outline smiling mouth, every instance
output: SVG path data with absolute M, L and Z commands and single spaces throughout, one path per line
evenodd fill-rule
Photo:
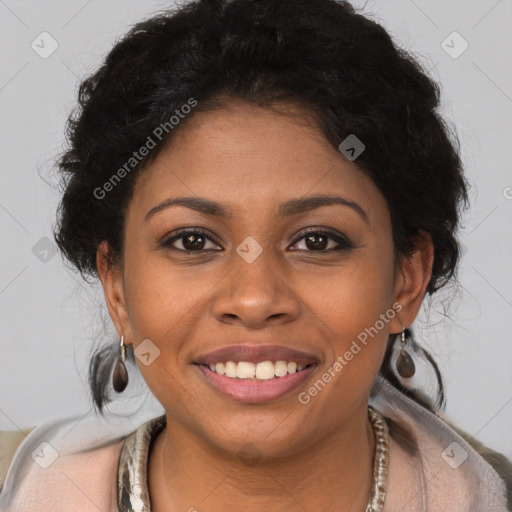
M 208 367 L 210 371 L 229 378 L 241 380 L 256 381 L 271 380 L 300 372 L 309 367 L 315 363 L 303 364 L 292 361 L 279 360 L 275 361 L 269 360 L 255 363 L 248 361 L 233 361 L 219 362 L 207 365 L 203 363 L 203 366 Z
M 302 386 L 309 377 L 318 367 L 318 363 L 300 364 L 284 361 L 264 361 L 257 363 L 245 361 L 234 362 L 230 361 L 211 364 L 197 363 L 193 366 L 198 368 L 209 385 L 223 396 L 237 402 L 248 404 L 259 404 L 271 402 L 289 395 Z

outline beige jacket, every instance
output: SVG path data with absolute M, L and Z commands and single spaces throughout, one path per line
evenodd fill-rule
M 116 479 L 117 465 L 122 444 L 120 441 L 101 448 L 78 454 L 59 457 L 49 468 L 45 469 L 35 466 L 33 471 L 18 481 L 14 489 L 15 501 L 6 507 L 0 499 L 0 511 L 5 512 L 51 512 L 100 512 L 118 512 L 117 503 L 117 483 Z M 6 498 L 2 489 L 1 499 Z
M 389 440 L 390 460 L 387 493 L 384 512 L 508 512 L 505 481 L 511 482 L 511 464 L 503 457 L 475 442 L 475 448 L 445 422 L 427 411 L 382 381 L 381 390 L 370 403 L 387 418 L 402 425 L 415 435 L 420 452 L 411 454 L 391 436 Z M 67 435 L 67 446 L 59 442 L 68 425 L 59 433 L 54 429 L 51 437 L 39 427 L 29 431 L 29 435 L 23 439 L 24 434 L 2 433 L 0 454 L 3 458 L 3 471 L 14 451 L 15 473 L 10 466 L 5 488 L 0 495 L 0 512 L 119 512 L 118 499 L 118 467 L 123 443 L 128 435 L 113 440 L 111 433 L 106 436 L 98 430 L 93 437 L 86 426 L 74 429 L 72 435 Z M 46 469 L 37 464 L 38 450 L 53 462 Z M 502 476 L 485 460 L 484 456 L 495 464 Z M 53 461 L 50 447 L 60 453 Z M 49 439 L 48 446 L 44 445 L 42 439 Z M 139 446 L 142 454 L 147 446 Z M 135 432 L 128 436 L 133 440 Z M 139 512 L 149 512 L 145 508 Z M 137 430 L 145 428 L 146 423 Z

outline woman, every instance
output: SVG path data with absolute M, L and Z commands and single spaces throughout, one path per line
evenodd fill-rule
M 134 370 L 124 363 L 133 361 L 166 413 L 131 432 L 90 436 L 64 446 L 64 426 L 35 429 L 16 453 L 2 492 L 2 510 L 143 510 L 160 511 L 291 510 L 340 511 L 507 510 L 508 460 L 478 444 L 440 418 L 443 390 L 440 376 L 437 403 L 418 389 L 420 373 L 438 371 L 431 357 L 413 340 L 411 327 L 424 300 L 455 278 L 459 253 L 456 233 L 467 194 L 459 154 L 436 110 L 440 91 L 408 54 L 395 47 L 385 29 L 355 12 L 349 3 L 326 0 L 284 1 L 196 1 L 138 24 L 114 47 L 99 70 L 80 85 L 79 110 L 69 121 L 69 149 L 59 161 L 65 184 L 55 237 L 62 252 L 82 274 L 99 277 L 120 342 L 95 354 L 91 364 L 92 392 L 99 412 L 109 399 L 109 385 L 121 394 Z

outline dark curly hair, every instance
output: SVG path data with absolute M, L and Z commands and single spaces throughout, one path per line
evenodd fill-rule
M 67 121 L 69 148 L 59 157 L 58 168 L 62 173 L 63 196 L 57 214 L 55 240 L 63 254 L 84 277 L 97 276 L 96 257 L 98 243 L 107 240 L 113 263 L 122 261 L 124 213 L 133 192 L 137 176 L 155 157 L 176 131 L 184 128 L 194 113 L 218 108 L 235 98 L 266 108 L 284 102 L 293 102 L 312 115 L 328 141 L 336 148 L 349 134 L 355 134 L 367 147 L 357 160 L 358 166 L 371 177 L 387 201 L 391 217 L 396 254 L 410 256 L 417 247 L 417 237 L 422 231 L 431 235 L 435 256 L 427 293 L 431 295 L 455 277 L 460 252 L 456 237 L 461 209 L 468 202 L 457 139 L 438 114 L 440 90 L 414 57 L 396 46 L 383 27 L 359 13 L 346 1 L 324 0 L 197 0 L 181 5 L 178 9 L 161 12 L 135 26 L 114 46 L 99 69 L 80 83 L 78 106 Z M 89 379 L 94 403 L 100 412 L 109 398 L 107 389 L 118 347 L 110 343 L 92 357 Z M 197 103 L 192 113 L 154 139 L 149 153 L 127 172 L 125 164 L 159 126 L 166 125 L 191 99 Z M 381 372 L 397 388 L 433 410 L 429 403 L 400 384 L 390 369 L 390 352 L 396 335 L 391 335 Z M 440 403 L 444 401 L 442 381 L 432 357 L 424 353 L 439 375 Z M 125 166 L 122 180 L 113 182 L 111 178 Z M 100 192 L 110 182 L 108 195 L 102 198 Z M 128 349 L 129 360 L 134 361 L 132 350 Z

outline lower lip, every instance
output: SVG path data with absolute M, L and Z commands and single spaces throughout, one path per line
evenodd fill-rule
M 316 363 L 309 366 L 301 371 L 281 377 L 277 377 L 267 380 L 254 380 L 254 381 L 228 377 L 220 375 L 210 370 L 208 366 L 201 364 L 196 365 L 206 378 L 210 384 L 224 395 L 234 400 L 239 402 L 255 404 L 273 401 L 278 399 L 292 392 L 301 386 L 309 376 L 318 366 Z

